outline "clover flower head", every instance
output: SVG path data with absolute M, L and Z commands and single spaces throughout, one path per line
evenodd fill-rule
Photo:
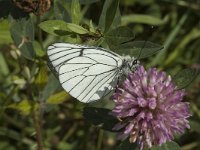
M 120 139 L 124 139 L 128 137 L 131 143 L 137 142 L 139 144 L 140 150 L 146 147 L 150 148 L 154 145 L 160 145 L 164 143 L 173 139 L 175 134 L 183 134 L 185 129 L 190 127 L 187 119 L 190 115 L 189 110 L 189 104 L 182 101 L 185 94 L 185 90 L 178 90 L 176 86 L 172 81 L 171 77 L 164 72 L 163 71 L 159 71 L 155 68 L 151 68 L 146 71 L 143 66 L 139 66 L 134 72 L 129 73 L 127 78 L 120 87 L 117 88 L 115 92 L 112 96 L 113 101 L 115 102 L 115 106 L 112 111 L 113 115 L 120 119 L 120 122 L 114 126 L 113 130 L 119 130 L 118 137 Z

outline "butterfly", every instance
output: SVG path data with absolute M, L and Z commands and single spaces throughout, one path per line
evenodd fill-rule
M 116 87 L 118 83 L 118 79 L 124 74 L 126 74 L 136 67 L 138 63 L 136 59 L 130 57 L 124 57 L 118 54 L 100 47 L 96 47 L 80 45 L 76 44 L 64 43 L 54 43 L 48 47 L 47 51 L 48 59 L 48 63 L 50 67 L 59 79 L 62 86 L 69 94 L 78 100 L 82 102 L 87 103 L 99 100 L 105 96 Z

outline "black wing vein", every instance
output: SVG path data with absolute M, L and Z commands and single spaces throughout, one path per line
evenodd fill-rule
M 117 70 L 113 73 L 111 73 L 105 77 L 109 77 L 108 76 L 110 77 L 100 85 L 96 91 L 97 91 L 108 81 L 112 78 L 112 75 L 116 75 L 118 71 Z M 90 97 L 90 99 L 89 97 L 87 102 L 89 102 L 91 97 L 93 97 L 96 92 L 94 92 Z M 93 87 L 93 88 L 97 86 L 97 85 L 101 83 L 100 81 L 98 84 Z M 100 97 L 102 97 L 106 96 L 104 95 L 102 96 Z M 84 99 L 87 95 L 83 98 Z M 114 78 L 113 77 L 113 79 L 114 79 Z

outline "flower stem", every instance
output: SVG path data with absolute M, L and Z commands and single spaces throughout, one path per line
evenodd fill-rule
M 96 150 L 101 150 L 103 138 L 104 132 L 102 129 L 100 129 L 98 137 L 97 145 Z

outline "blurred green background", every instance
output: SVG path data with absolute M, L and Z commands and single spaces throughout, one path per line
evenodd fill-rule
M 130 147 L 124 148 L 116 138 L 115 133 L 101 130 L 100 128 L 92 125 L 83 117 L 82 113 L 85 106 L 91 106 L 107 108 L 112 108 L 113 104 L 108 97 L 99 102 L 85 105 L 79 102 L 63 91 L 58 81 L 50 71 L 47 65 L 46 49 L 48 45 L 54 42 L 62 41 L 74 43 L 82 43 L 92 45 L 100 45 L 106 48 L 116 51 L 115 46 L 101 38 L 101 36 L 109 25 L 111 30 L 118 26 L 124 26 L 128 27 L 134 40 L 150 41 L 165 46 L 160 52 L 148 58 L 140 59 L 141 63 L 148 67 L 156 66 L 172 75 L 185 68 L 193 68 L 200 69 L 200 0 L 121 0 L 116 12 L 113 11 L 115 2 L 111 1 L 113 6 L 107 8 L 103 0 L 79 0 L 72 1 L 68 0 L 53 0 L 55 1 L 44 0 L 40 3 L 32 1 L 25 4 L 17 0 L 0 0 L 0 150 L 32 150 L 37 149 L 37 136 L 36 132 L 40 132 L 43 139 L 42 142 L 46 150 L 112 150 L 119 149 L 128 150 L 134 148 Z M 187 97 L 184 99 L 190 103 L 192 116 L 190 119 L 191 129 L 186 131 L 184 135 L 178 136 L 175 140 L 183 150 L 200 150 L 200 80 L 198 77 L 191 85 L 187 87 Z M 52 32 L 51 24 L 40 24 L 49 20 L 60 20 L 78 25 L 95 33 L 93 34 L 83 34 L 77 31 L 73 31 L 69 34 L 65 32 Z M 110 11 L 110 16 L 102 13 L 106 11 L 106 9 Z M 55 28 L 64 30 L 61 24 Z M 104 22 L 110 18 L 113 22 Z M 113 20 L 112 16 L 113 12 L 115 16 Z

